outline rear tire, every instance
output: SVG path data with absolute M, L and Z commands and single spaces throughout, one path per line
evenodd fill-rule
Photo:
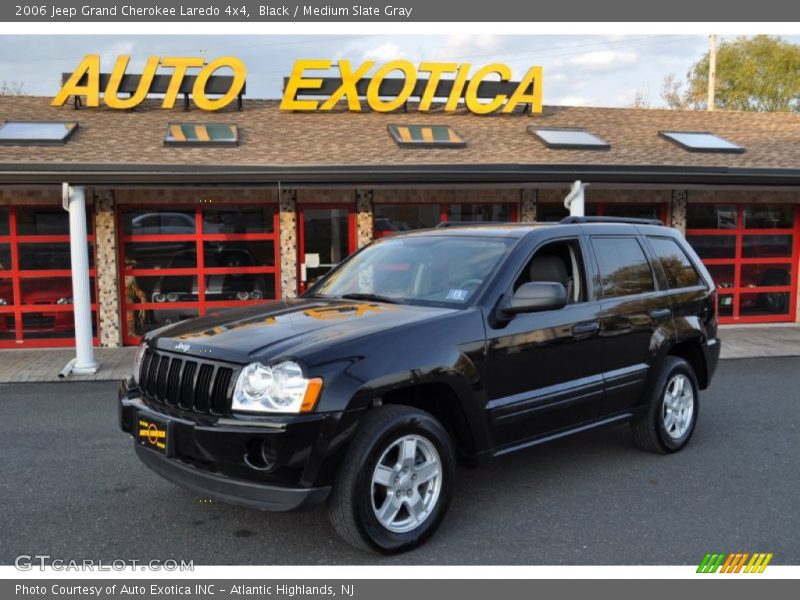
M 328 502 L 329 518 L 338 535 L 358 549 L 388 553 L 397 553 L 409 550 L 419 545 L 432 535 L 444 516 L 449 503 L 455 477 L 455 452 L 449 436 L 441 423 L 425 411 L 402 405 L 390 405 L 368 410 L 348 450 Z
M 697 421 L 699 405 L 698 400 L 698 385 L 696 376 L 692 368 L 686 360 L 675 356 L 667 356 L 664 360 L 663 366 L 645 411 L 631 422 L 634 441 L 638 447 L 645 450 L 663 454 L 676 452 L 685 447 L 692 435 Z

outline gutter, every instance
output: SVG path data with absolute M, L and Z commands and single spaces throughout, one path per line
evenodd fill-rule
M 206 165 L 164 165 L 42 164 L 0 163 L 0 184 L 25 185 L 60 184 L 67 179 L 74 185 L 237 184 L 255 185 L 262 184 L 353 184 L 468 183 L 504 183 L 557 182 L 570 183 L 576 179 L 592 182 L 670 184 L 757 185 L 800 185 L 800 169 L 731 168 L 727 167 L 632 166 L 556 165 L 515 164 L 366 166 L 291 166 L 281 167 Z

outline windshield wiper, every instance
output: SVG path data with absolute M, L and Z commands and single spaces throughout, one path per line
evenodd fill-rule
M 398 300 L 388 297 L 370 293 L 348 293 L 340 296 L 340 298 L 345 299 L 359 300 L 374 301 L 393 304 L 401 303 Z

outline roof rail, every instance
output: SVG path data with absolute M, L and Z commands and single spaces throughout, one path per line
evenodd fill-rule
M 517 222 L 484 221 L 444 221 L 435 226 L 436 229 L 461 226 L 496 226 L 517 225 L 521 224 Z
M 663 220 L 657 219 L 631 218 L 627 217 L 615 217 L 593 216 L 567 216 L 560 221 L 561 224 L 603 223 L 621 223 L 630 224 L 651 225 L 664 226 Z

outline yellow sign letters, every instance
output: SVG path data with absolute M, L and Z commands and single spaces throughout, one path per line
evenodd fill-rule
M 147 97 L 159 66 L 173 70 L 161 107 L 168 109 L 173 107 L 188 69 L 200 69 L 192 87 L 192 99 L 199 108 L 211 111 L 223 108 L 236 99 L 245 85 L 246 71 L 244 63 L 238 58 L 227 56 L 218 58 L 206 64 L 204 58 L 194 57 L 164 57 L 152 56 L 148 58 L 136 90 L 130 97 L 119 97 L 119 88 L 131 57 L 126 55 L 118 56 L 105 90 L 100 90 L 100 55 L 86 55 L 50 104 L 61 107 L 71 96 L 84 96 L 88 107 L 99 107 L 101 91 L 106 107 L 118 109 L 129 109 L 138 105 Z M 206 88 L 210 77 L 218 70 L 227 67 L 233 72 L 233 80 L 228 90 L 217 98 L 209 98 Z
M 380 66 L 369 80 L 365 98 L 369 109 L 378 112 L 394 111 L 408 101 L 419 79 L 418 73 L 427 74 L 427 78 L 422 78 L 425 84 L 418 107 L 419 111 L 429 111 L 439 83 L 444 79 L 443 75 L 452 75 L 453 84 L 443 110 L 452 111 L 456 109 L 462 96 L 468 110 L 474 113 L 483 114 L 500 111 L 506 113 L 512 112 L 520 105 L 529 105 L 531 112 L 542 112 L 542 66 L 531 67 L 519 83 L 511 95 L 499 94 L 487 101 L 480 99 L 478 92 L 480 85 L 485 81 L 511 81 L 511 70 L 506 64 L 494 63 L 481 67 L 470 77 L 471 64 L 423 62 L 417 67 L 407 60 L 395 60 Z M 327 111 L 333 109 L 339 101 L 346 100 L 349 111 L 362 111 L 362 106 L 357 87 L 358 82 L 375 66 L 375 61 L 367 60 L 354 70 L 348 60 L 339 60 L 338 65 L 342 85 L 322 101 L 307 99 L 297 99 L 298 95 L 314 95 L 314 90 L 322 89 L 323 81 L 320 77 L 305 77 L 305 71 L 328 70 L 334 65 L 332 60 L 296 60 L 281 102 L 281 109 L 297 111 Z M 378 94 L 382 83 L 391 73 L 397 75 L 398 71 L 404 81 L 400 91 L 390 99 Z

